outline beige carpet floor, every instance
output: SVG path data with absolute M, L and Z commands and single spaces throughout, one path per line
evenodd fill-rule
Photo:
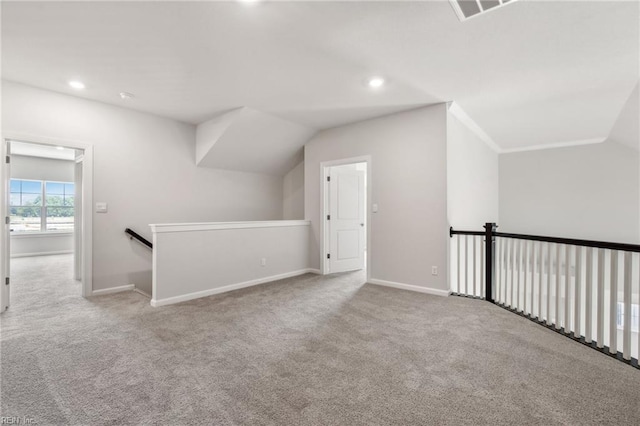
M 82 299 L 79 284 L 73 281 L 69 255 L 16 259 L 13 263 L 13 305 L 0 319 L 1 415 L 26 417 L 41 425 L 236 425 L 431 425 L 484 424 L 537 425 L 640 424 L 640 371 L 485 302 L 455 297 L 443 298 L 365 284 L 360 272 L 326 277 L 307 275 L 171 306 L 152 309 L 147 298 L 132 292 Z

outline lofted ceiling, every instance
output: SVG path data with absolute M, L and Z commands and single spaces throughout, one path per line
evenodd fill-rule
M 640 88 L 638 84 L 629 97 L 608 138 L 613 141 L 624 145 L 637 151 L 640 151 Z
M 242 107 L 223 114 L 198 125 L 196 135 L 196 164 L 201 166 L 275 175 L 283 175 L 294 168 L 303 159 L 302 146 L 316 133 L 311 129 L 254 109 Z
M 265 1 L 254 4 L 235 2 L 2 2 L 2 78 L 197 124 L 234 109 L 248 107 L 316 130 L 434 103 L 454 101 L 502 151 L 606 138 L 639 79 L 639 35 L 640 4 L 636 1 L 548 1 L 522 0 L 461 23 L 447 0 L 438 1 L 278 2 Z M 383 75 L 389 84 L 375 91 L 365 84 L 372 75 Z M 86 85 L 85 91 L 75 91 L 66 84 L 71 79 L 81 79 Z M 119 92 L 133 92 L 135 99 L 122 100 Z

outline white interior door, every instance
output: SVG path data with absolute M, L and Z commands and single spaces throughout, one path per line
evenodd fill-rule
M 1 216 L 4 223 L 0 228 L 0 265 L 1 269 L 0 296 L 0 312 L 4 312 L 10 305 L 10 235 L 9 212 L 10 182 L 10 142 L 6 140 L 3 144 L 2 172 L 0 177 L 2 181 L 0 192 Z
M 358 170 L 352 165 L 338 166 L 329 168 L 329 215 L 328 219 L 329 237 L 329 247 L 328 258 L 329 272 L 333 273 L 363 269 L 365 260 L 365 172 Z

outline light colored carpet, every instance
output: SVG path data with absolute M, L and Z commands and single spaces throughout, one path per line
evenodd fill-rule
M 83 299 L 78 284 L 71 279 L 72 267 L 69 256 L 50 256 L 13 261 L 14 303 L 1 320 L 1 416 L 28 416 L 39 424 L 102 425 L 139 424 L 186 425 L 332 425 L 563 424 L 574 425 L 597 424 L 640 425 L 640 371 L 583 346 L 486 302 L 455 297 L 443 298 L 364 284 L 362 272 L 326 277 L 308 275 L 163 308 L 150 308 L 148 299 L 133 292 Z

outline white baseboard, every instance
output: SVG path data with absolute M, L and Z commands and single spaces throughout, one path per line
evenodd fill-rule
M 133 291 L 142 295 L 148 298 L 151 298 L 152 296 L 146 292 L 143 291 L 138 288 L 134 287 L 136 286 L 134 285 Z
M 447 290 L 436 289 L 414 285 L 394 282 L 376 279 L 371 278 L 367 282 L 371 284 L 389 287 L 405 290 L 428 294 L 445 297 L 449 296 L 451 292 Z
M 150 303 L 152 307 L 159 307 L 182 302 L 218 294 L 240 289 L 266 283 L 309 273 L 315 270 L 307 268 L 296 271 L 271 276 L 215 288 L 186 294 L 163 299 L 152 299 Z
M 31 253 L 11 254 L 10 258 L 20 258 L 25 257 L 42 256 L 54 255 L 67 254 L 71 254 L 75 252 L 72 250 L 62 250 L 62 251 L 40 252 Z
M 307 271 L 308 273 L 312 273 L 317 275 L 321 275 L 321 273 L 320 269 L 318 269 L 308 268 Z
M 91 296 L 98 296 L 133 290 L 136 288 L 133 284 L 128 284 L 130 285 L 126 285 L 117 287 L 107 288 L 108 289 L 93 290 Z

